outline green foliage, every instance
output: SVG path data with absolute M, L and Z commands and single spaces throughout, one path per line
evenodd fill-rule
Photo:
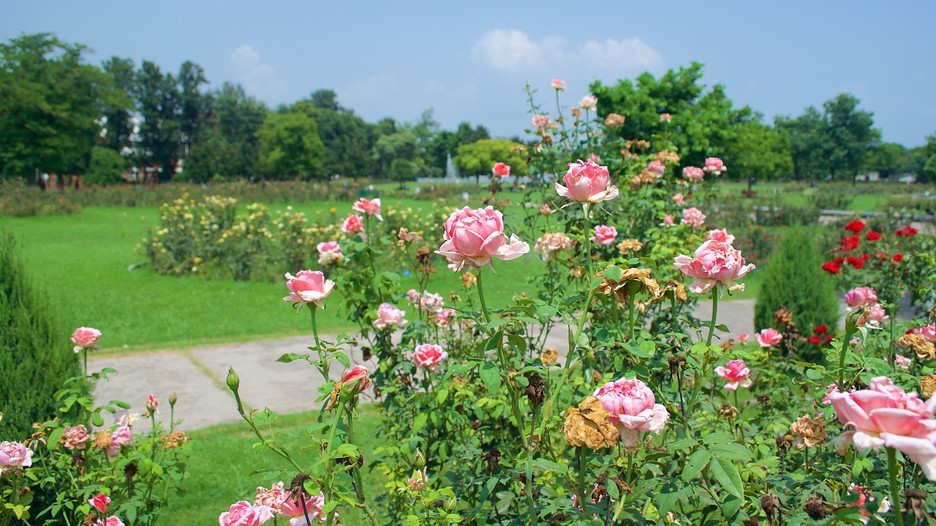
M 27 275 L 26 267 L 20 258 L 16 244 L 12 236 L 5 232 L 0 234 L 0 304 L 0 411 L 4 415 L 0 427 L 0 437 L 4 440 L 22 440 L 32 433 L 32 423 L 54 417 L 56 405 L 52 395 L 62 387 L 66 379 L 78 373 L 78 362 L 68 339 L 68 332 L 62 326 L 51 299 L 38 289 L 33 281 L 37 277 Z
M 493 167 L 498 162 L 503 162 L 511 166 L 511 175 L 523 176 L 528 173 L 526 156 L 522 151 L 518 143 L 504 139 L 482 139 L 470 144 L 459 146 L 453 161 L 459 168 L 464 176 L 473 176 L 485 174 L 490 175 Z
M 743 180 L 747 179 L 766 180 L 780 178 L 793 174 L 793 163 L 788 142 L 786 136 L 777 130 L 758 121 L 753 120 L 742 123 L 738 127 L 737 134 L 724 161 L 731 166 L 730 173 L 731 177 L 739 177 Z
M 325 147 L 322 172 L 329 177 L 336 174 L 348 177 L 364 177 L 372 174 L 374 169 L 373 147 L 376 139 L 372 127 L 352 111 L 339 106 L 335 93 L 329 90 L 318 90 L 311 95 L 312 103 L 304 101 L 298 103 L 293 107 L 295 111 L 301 111 L 313 117 L 318 125 L 318 133 Z
M 257 133 L 260 149 L 260 164 L 266 177 L 273 179 L 295 179 L 309 180 L 321 178 L 324 154 L 324 145 L 319 137 L 316 121 L 311 117 L 303 113 L 271 113 L 266 116 L 263 125 Z
M 122 176 L 124 172 L 126 164 L 126 160 L 117 152 L 108 148 L 98 147 L 94 147 L 92 150 L 91 162 L 84 180 L 87 184 L 105 185 L 123 182 Z
M 834 280 L 821 269 L 823 259 L 811 230 L 799 229 L 786 233 L 771 255 L 770 262 L 765 271 L 755 309 L 755 326 L 757 330 L 776 327 L 775 312 L 782 307 L 788 308 L 798 329 L 801 334 L 812 335 L 817 325 L 836 326 L 839 309 Z

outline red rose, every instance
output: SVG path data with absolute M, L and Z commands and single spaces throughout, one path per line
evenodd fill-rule
M 817 326 L 816 326 L 815 330 L 816 334 L 820 334 L 818 335 L 824 334 L 828 331 L 828 327 L 826 325 L 822 324 Z
M 832 274 L 838 274 L 841 270 L 840 264 L 834 261 L 830 261 L 822 264 L 821 268 L 826 271 Z
M 860 236 L 847 236 L 841 238 L 841 251 L 846 252 L 856 249 L 860 243 Z
M 881 235 L 879 232 L 873 231 L 869 231 L 866 235 L 865 239 L 869 241 L 876 241 L 880 239 L 881 239 Z
M 853 232 L 857 234 L 861 233 L 865 227 L 865 223 L 859 220 L 853 220 L 847 224 L 844 228 L 849 231 Z
M 903 255 L 900 253 L 896 254 L 892 258 L 894 262 L 901 262 L 903 259 Z
M 818 345 L 822 343 L 822 337 L 820 336 L 812 336 L 808 338 L 809 343 L 813 344 L 814 345 Z

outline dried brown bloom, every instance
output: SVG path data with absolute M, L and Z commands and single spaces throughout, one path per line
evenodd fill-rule
M 580 109 L 578 108 L 574 108 L 571 110 L 571 114 L 575 117 L 577 118 L 577 117 L 581 116 L 582 113 Z
M 621 148 L 620 150 L 620 154 L 623 159 L 637 158 L 637 154 L 632 153 L 626 148 Z
M 103 449 L 111 445 L 111 438 L 109 433 L 105 431 L 100 431 L 95 437 L 91 445 L 91 449 Z
M 570 274 L 574 277 L 578 279 L 582 277 L 584 273 L 582 268 L 578 266 L 574 266 L 570 271 Z
M 652 156 L 656 160 L 666 164 L 678 164 L 680 160 L 679 154 L 666 150 L 662 150 L 656 153 Z
M 764 494 L 760 500 L 760 505 L 765 513 L 768 523 L 773 524 L 776 516 L 781 514 L 781 503 L 778 497 L 773 494 Z
M 598 290 L 605 295 L 609 295 L 613 293 L 619 305 L 622 305 L 628 302 L 637 294 L 641 292 L 646 292 L 654 299 L 662 297 L 661 293 L 661 289 L 657 281 L 650 277 L 651 273 L 650 269 L 630 268 L 622 270 L 620 279 L 616 281 L 606 278 L 602 282 Z
M 162 437 L 163 441 L 164 439 L 166 449 L 175 448 L 181 448 L 183 444 L 190 440 L 184 433 L 179 431 L 174 431 L 170 435 Z
M 536 374 L 532 374 L 528 379 L 528 384 L 525 390 L 525 394 L 533 407 L 537 407 L 542 404 L 545 394 L 546 383 L 544 378 Z
M 677 301 L 684 302 L 688 302 L 688 297 L 685 286 L 682 282 L 673 280 L 668 280 L 661 290 L 661 295 L 668 297 L 673 296 Z
M 460 278 L 463 284 L 464 288 L 469 288 L 475 285 L 477 281 L 477 277 L 469 271 L 467 271 L 462 274 L 461 278 Z
M 571 408 L 567 411 L 563 428 L 563 433 L 568 443 L 574 447 L 585 446 L 591 449 L 597 449 L 614 446 L 619 434 L 614 425 L 610 423 L 608 414 L 596 397 L 589 396 L 576 408 Z
M 139 470 L 137 463 L 134 461 L 127 464 L 124 469 L 124 473 L 127 480 L 130 481 L 135 477 Z
M 910 333 L 902 336 L 897 342 L 896 344 L 909 348 L 922 359 L 931 360 L 936 358 L 936 345 L 932 342 L 928 341 L 922 334 L 914 334 Z
M 824 518 L 827 514 L 827 504 L 820 496 L 814 496 L 806 502 L 803 509 L 810 518 L 817 520 Z
M 936 375 L 928 375 L 920 378 L 920 384 L 922 393 L 925 399 L 929 399 L 936 391 Z
M 717 409 L 718 413 L 725 419 L 733 419 L 739 414 L 739 410 L 735 407 L 731 405 L 726 403 L 721 406 Z
M 420 247 L 417 251 L 416 258 L 420 265 L 425 266 L 429 264 L 430 252 L 427 247 Z
M 668 358 L 668 361 L 670 374 L 675 376 L 681 368 L 685 365 L 686 361 L 685 358 L 679 355 L 673 355 Z
M 605 125 L 610 128 L 616 128 L 624 125 L 625 121 L 625 117 L 619 114 L 611 113 L 606 117 L 605 121 Z
M 553 348 L 546 348 L 540 356 L 539 358 L 543 365 L 546 366 L 552 365 L 554 363 L 558 360 L 559 354 L 557 350 Z
M 792 312 L 786 307 L 782 305 L 774 314 L 776 324 L 781 332 L 786 332 L 786 329 L 791 328 L 795 328 L 795 324 L 793 320 Z
M 656 173 L 651 171 L 645 170 L 639 174 L 633 177 L 629 180 L 629 184 L 631 188 L 636 189 L 640 187 L 645 184 L 649 184 L 654 182 L 658 180 Z
M 798 449 L 805 447 L 813 447 L 824 444 L 828 441 L 828 436 L 825 430 L 826 424 L 821 413 L 814 418 L 807 415 L 801 417 L 792 424 L 790 430 L 795 437 L 793 446 Z
M 498 471 L 499 464 L 499 460 L 501 456 L 501 452 L 496 448 L 494 448 L 481 456 L 486 461 L 488 474 L 491 475 Z
M 626 255 L 631 252 L 636 252 L 641 250 L 644 245 L 639 240 L 635 239 L 625 239 L 618 244 L 617 247 L 621 255 Z
M 641 139 L 635 139 L 626 141 L 626 146 L 629 150 L 636 149 L 648 149 L 651 147 L 652 143 L 649 141 Z

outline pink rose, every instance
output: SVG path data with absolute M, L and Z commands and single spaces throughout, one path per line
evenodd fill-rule
M 325 309 L 323 301 L 331 292 L 335 283 L 331 280 L 326 280 L 323 273 L 319 271 L 303 270 L 298 272 L 296 276 L 286 273 L 287 287 L 291 294 L 282 300 L 294 303 L 305 304 L 312 303 L 319 307 Z
M 88 501 L 90 505 L 96 509 L 102 514 L 106 512 L 106 507 L 110 504 L 111 500 L 108 496 L 102 493 L 101 492 Z
M 448 326 L 457 313 L 455 309 L 451 308 L 439 308 L 435 313 L 435 323 L 440 327 L 444 327 Z
M 131 445 L 132 439 L 132 432 L 128 425 L 120 425 L 111 433 L 110 438 L 111 442 L 105 449 L 105 454 L 110 457 L 116 457 L 123 447 Z
M 865 286 L 852 289 L 845 293 L 845 299 L 850 313 L 860 308 L 872 306 L 878 302 L 878 298 L 875 291 L 870 287 Z
M 318 263 L 323 266 L 330 266 L 341 262 L 344 258 L 339 243 L 336 241 L 330 241 L 321 243 L 316 246 L 319 253 Z
M 844 393 L 830 392 L 827 395 L 841 423 L 848 429 L 840 438 L 841 443 L 854 445 L 858 449 L 888 447 L 901 451 L 920 466 L 929 480 L 936 480 L 936 421 L 933 416 L 936 405 L 936 396 L 924 403 L 915 393 L 907 393 L 886 377 L 875 377 L 869 383 L 869 389 Z
M 782 334 L 778 331 L 772 328 L 766 328 L 755 335 L 755 338 L 760 347 L 765 348 L 771 347 L 777 345 L 783 338 Z
M 895 355 L 895 359 L 894 359 L 896 366 L 901 368 L 904 372 L 909 372 L 910 366 L 914 361 L 904 356 L 897 354 L 899 355 Z M 885 357 L 885 363 L 887 360 Z
M 448 357 L 447 352 L 442 349 L 439 345 L 431 344 L 423 344 L 415 347 L 415 350 L 412 356 L 413 363 L 419 367 L 425 368 L 432 372 L 436 372 L 440 363 Z
M 95 328 L 80 327 L 74 331 L 71 337 L 71 341 L 76 344 L 74 351 L 77 353 L 84 349 L 98 349 L 101 347 L 96 344 L 101 336 L 101 332 Z
M 671 120 L 671 114 L 667 113 L 664 113 L 660 114 L 660 121 L 664 123 L 669 123 Z
M 341 383 L 343 384 L 355 381 L 358 381 L 358 385 L 357 390 L 359 393 L 365 391 L 371 384 L 371 380 L 369 377 L 369 373 L 366 367 L 362 365 L 357 365 L 354 367 L 347 370 L 342 374 Z
M 683 168 L 682 173 L 683 178 L 696 183 L 701 182 L 704 178 L 705 171 L 701 168 L 693 166 L 688 166 Z
M 739 343 L 745 344 L 749 339 L 750 335 L 746 333 L 743 333 L 739 335 L 738 339 Z
M 554 258 L 557 253 L 564 250 L 570 250 L 572 247 L 572 241 L 565 233 L 546 233 L 536 241 L 534 248 L 535 252 L 540 252 L 542 259 L 546 260 Z
M 352 208 L 355 212 L 374 217 L 382 221 L 381 212 L 381 203 L 380 199 L 369 200 L 365 198 L 360 198 L 353 206 Z
M 97 520 L 94 524 L 94 526 L 125 526 L 123 522 L 118 517 L 114 516 L 110 516 L 103 520 Z
M 666 214 L 663 221 L 663 226 L 672 226 L 674 223 L 674 216 L 671 214 Z
M 156 395 L 151 393 L 147 396 L 146 406 L 147 410 L 151 413 L 155 412 L 158 406 L 158 399 Z
M 727 170 L 723 162 L 720 158 L 714 157 L 706 158 L 704 166 L 704 171 L 715 174 L 715 175 L 719 175 Z
M 594 228 L 595 232 L 591 239 L 597 244 L 605 246 L 609 246 L 613 244 L 617 234 L 615 227 L 604 225 L 599 225 Z
M 716 367 L 715 373 L 728 382 L 723 388 L 728 391 L 734 391 L 740 386 L 746 388 L 750 386 L 752 382 L 750 378 L 750 371 L 743 360 L 737 359 L 729 361 L 725 366 Z
M 676 204 L 680 206 L 684 205 L 685 199 L 682 193 L 677 193 L 673 195 L 672 199 Z
M 425 291 L 421 294 L 412 289 L 407 293 L 407 297 L 413 305 L 419 307 L 422 312 L 433 312 L 443 307 L 444 305 L 444 300 L 441 295 Z
M 756 267 L 752 264 L 746 264 L 741 252 L 735 249 L 729 244 L 710 240 L 704 242 L 695 252 L 695 257 L 681 255 L 675 258 L 674 263 L 676 268 L 686 275 L 695 279 L 689 288 L 693 293 L 702 294 L 714 287 L 720 285 L 730 290 L 744 291 L 744 285 L 734 281 L 740 279 Z
M 342 233 L 343 232 L 351 234 L 356 233 L 363 230 L 363 221 L 361 217 L 357 215 L 349 215 L 344 221 L 341 226 Z
M 84 449 L 89 438 L 87 430 L 84 424 L 72 427 L 67 427 L 62 437 L 64 447 L 70 450 L 80 449 Z
M 703 226 L 706 215 L 702 213 L 699 209 L 693 207 L 688 209 L 683 210 L 681 224 L 687 224 L 692 226 L 694 230 L 700 230 Z
M 427 468 L 423 467 L 422 471 L 418 470 L 414 470 L 412 475 L 409 478 L 407 482 L 407 488 L 412 491 L 420 491 L 424 487 L 426 482 L 428 481 Z
M 288 492 L 285 491 L 283 482 L 278 482 L 269 489 L 261 487 L 257 487 L 257 494 L 254 503 L 255 508 L 261 506 L 269 508 L 274 515 L 282 513 L 281 508 L 284 502 L 288 497 Z
M 654 160 L 649 163 L 645 169 L 645 172 L 648 172 L 652 174 L 658 179 L 664 175 L 666 167 L 662 162 Z
M 870 321 L 880 323 L 888 320 L 889 318 L 885 310 L 880 304 L 876 303 L 870 307 L 868 311 L 868 314 Z
M 568 173 L 563 177 L 564 187 L 556 182 L 556 190 L 559 195 L 578 202 L 593 203 L 614 199 L 618 194 L 618 188 L 610 184 L 610 175 L 606 166 L 601 166 L 591 161 L 585 162 L 580 161 L 576 163 L 570 163 Z
M 589 110 L 591 109 L 595 109 L 597 105 L 597 98 L 592 95 L 585 95 L 578 105 L 583 109 Z
M 0 444 L 0 473 L 7 471 L 8 468 L 25 467 L 31 466 L 31 459 L 33 451 L 20 442 L 13 442 L 5 441 Z
M 654 393 L 640 379 L 629 379 L 623 378 L 616 381 L 607 383 L 593 393 L 599 399 L 604 409 L 610 413 L 609 421 L 617 427 L 622 441 L 628 450 L 634 450 L 638 447 L 639 432 L 650 432 L 659 433 L 667 422 L 670 416 L 663 405 L 655 403 Z
M 219 526 L 258 526 L 274 518 L 272 511 L 269 507 L 263 506 L 252 506 L 248 501 L 240 501 L 230 506 L 229 511 L 222 513 L 219 517 Z
M 928 325 L 920 328 L 919 333 L 925 337 L 929 341 L 936 341 L 936 326 L 932 325 Z
M 373 323 L 377 329 L 384 329 L 388 327 L 402 327 L 406 325 L 407 321 L 403 319 L 405 315 L 405 312 L 391 304 L 387 303 L 382 303 L 379 308 L 377 313 L 378 317 Z
M 513 235 L 508 239 L 504 232 L 502 213 L 489 206 L 483 209 L 472 210 L 468 207 L 454 212 L 445 223 L 444 243 L 436 252 L 461 267 L 465 264 L 478 267 L 482 267 L 489 264 L 492 258 L 511 260 L 529 252 L 529 245 Z
M 544 128 L 550 125 L 550 120 L 548 116 L 535 114 L 532 118 L 532 126 L 539 128 Z
M 716 229 L 708 232 L 707 240 L 711 240 L 723 243 L 732 244 L 735 240 L 735 236 L 727 233 L 726 229 Z
M 310 496 L 304 500 L 304 503 L 300 502 L 299 497 L 292 497 L 290 493 L 280 507 L 281 511 L 285 516 L 295 518 L 301 518 L 301 521 L 295 524 L 306 525 L 304 516 L 307 512 L 310 519 L 318 519 L 324 521 L 327 515 L 322 512 L 325 502 L 324 493 L 320 492 L 318 496 Z M 305 506 L 305 512 L 303 510 L 303 503 Z
M 552 89 L 553 88 L 558 91 L 564 90 L 566 88 L 567 84 L 564 80 L 560 79 L 553 79 L 551 82 Z
M 493 167 L 492 172 L 495 177 L 501 178 L 506 177 L 510 175 L 510 166 L 502 162 L 497 162 Z

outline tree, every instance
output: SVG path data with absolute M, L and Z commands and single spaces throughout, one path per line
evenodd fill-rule
M 785 135 L 773 128 L 762 123 L 758 119 L 746 122 L 738 126 L 737 134 L 729 149 L 731 156 L 724 159 L 732 174 L 748 181 L 750 189 L 755 180 L 766 180 L 791 174 L 793 170 L 793 163 L 788 142 Z
M 225 82 L 219 89 L 209 94 L 211 105 L 208 116 L 205 117 L 185 164 L 186 177 L 193 180 L 204 181 L 217 178 L 227 180 L 242 178 L 250 179 L 259 175 L 259 146 L 257 135 L 268 113 L 266 106 L 255 98 L 248 96 L 240 85 Z
M 264 175 L 277 179 L 299 179 L 308 180 L 322 177 L 322 165 L 324 154 L 324 145 L 319 137 L 316 122 L 312 117 L 300 112 L 294 113 L 274 113 L 268 114 L 258 134 L 260 149 L 260 162 Z
M 95 66 L 84 63 L 85 46 L 65 43 L 48 34 L 23 35 L 0 45 L 0 174 L 33 177 L 37 171 L 84 174 L 91 159 L 91 151 L 100 131 L 101 101 L 110 95 L 112 88 L 111 79 Z
M 399 159 L 418 163 L 422 160 L 418 157 L 419 151 L 418 140 L 416 135 L 413 132 L 404 130 L 379 137 L 375 143 L 373 157 L 375 161 L 378 174 L 384 177 L 391 177 L 390 169 L 394 160 Z
M 927 137 L 927 142 L 924 148 L 923 156 L 924 158 L 919 180 L 921 182 L 928 182 L 936 180 L 936 133 Z
M 87 183 L 92 184 L 105 185 L 122 182 L 125 165 L 125 159 L 117 152 L 109 148 L 95 146 L 92 150 L 91 161 L 85 179 Z
M 313 92 L 310 96 L 310 101 L 313 106 L 318 109 L 329 110 L 335 112 L 339 112 L 345 109 L 338 103 L 337 97 L 337 93 L 329 89 L 321 89 Z
M 821 178 L 829 173 L 829 165 L 828 144 L 824 137 L 827 126 L 823 116 L 815 107 L 808 107 L 802 115 L 795 118 L 779 116 L 775 119 L 776 128 L 786 136 L 792 158 L 794 178 L 798 180 L 812 180 Z
M 511 175 L 522 176 L 527 175 L 527 169 L 526 160 L 520 149 L 521 145 L 515 142 L 503 139 L 483 139 L 470 144 L 460 146 L 453 160 L 463 174 L 478 176 L 482 174 L 490 174 L 495 163 L 503 162 L 511 166 Z
M 134 88 L 135 76 L 135 66 L 133 60 L 116 57 L 112 57 L 103 63 L 103 70 L 110 76 L 114 89 L 114 96 L 112 100 L 105 101 L 102 113 L 104 117 L 103 146 L 120 153 L 126 148 L 132 148 L 130 139 L 133 132 L 133 123 L 131 119 L 131 112 L 134 103 L 131 94 Z
M 320 90 L 313 93 L 313 101 L 301 101 L 293 106 L 291 111 L 302 111 L 316 120 L 320 137 L 325 147 L 325 156 L 323 162 L 323 171 L 326 175 L 365 176 L 370 175 L 374 169 L 374 160 L 372 152 L 375 140 L 373 131 L 371 126 L 351 111 L 343 108 L 338 103 L 335 94 L 329 90 Z
M 164 75 L 157 64 L 144 60 L 138 73 L 134 92 L 142 122 L 140 126 L 140 150 L 138 154 L 142 162 L 148 166 L 157 165 L 160 169 L 157 175 L 158 180 L 167 181 L 171 179 L 180 156 L 180 147 L 182 131 L 181 124 L 177 117 L 179 113 L 179 95 L 176 87 L 176 83 L 171 74 Z
M 913 171 L 911 158 L 912 152 L 900 144 L 894 143 L 882 142 L 874 147 L 868 152 L 867 167 L 869 170 L 878 172 L 882 178 L 888 178 L 899 173 Z
M 205 116 L 209 111 L 210 105 L 210 95 L 202 94 L 202 86 L 208 83 L 202 67 L 190 61 L 186 61 L 180 67 L 178 78 L 178 114 L 180 134 L 180 139 L 183 157 L 187 155 L 199 131 Z
M 479 125 L 474 128 L 467 122 L 461 122 L 454 132 L 446 130 L 439 131 L 426 147 L 426 161 L 432 172 L 430 176 L 440 176 L 444 174 L 448 156 L 456 153 L 459 146 L 470 144 L 482 139 L 490 138 L 488 131 L 484 126 Z
M 829 145 L 829 163 L 830 173 L 833 178 L 838 174 L 843 172 L 853 177 L 866 167 L 867 152 L 878 142 L 880 133 L 872 128 L 874 123 L 872 113 L 857 109 L 860 101 L 850 94 L 840 94 L 835 98 L 824 103 L 824 107 L 827 127 L 825 137 Z

